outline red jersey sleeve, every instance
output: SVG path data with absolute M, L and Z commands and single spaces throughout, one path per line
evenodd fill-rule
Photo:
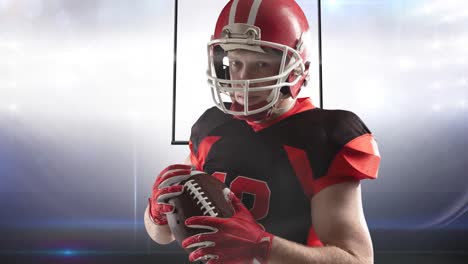
M 332 161 L 326 174 L 314 182 L 314 189 L 316 193 L 325 188 L 331 185 L 351 180 L 376 179 L 378 175 L 378 171 L 380 162 L 380 156 L 377 143 L 372 135 L 373 134 L 365 134 L 355 138 L 342 147 L 340 151 L 337 153 Z

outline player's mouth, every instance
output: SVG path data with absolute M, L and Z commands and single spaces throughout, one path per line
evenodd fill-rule
M 262 100 L 260 96 L 250 96 L 249 95 L 248 100 L 249 105 L 257 103 Z M 235 98 L 236 102 L 242 105 L 244 105 L 245 99 L 243 95 L 235 95 Z

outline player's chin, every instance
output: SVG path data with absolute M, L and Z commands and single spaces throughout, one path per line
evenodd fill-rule
M 260 96 L 250 96 L 248 99 L 248 103 L 249 107 L 255 106 L 260 104 L 263 103 L 263 105 L 266 105 L 266 99 Z M 235 102 L 243 106 L 245 105 L 245 98 L 242 96 L 236 96 L 235 98 Z
M 269 102 L 263 97 L 249 97 L 248 104 L 248 110 L 251 111 L 261 108 L 267 105 L 268 105 Z M 244 111 L 245 106 L 245 102 L 243 97 L 238 98 L 236 97 L 234 101 L 233 99 L 233 104 L 240 110 Z

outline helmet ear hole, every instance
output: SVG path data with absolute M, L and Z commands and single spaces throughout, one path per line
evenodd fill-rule
M 310 61 L 306 61 L 304 65 L 305 65 L 305 70 L 307 73 L 310 67 L 311 62 Z
M 289 95 L 290 95 L 290 87 L 286 86 L 283 86 L 280 90 L 280 91 L 282 95 L 282 96 Z

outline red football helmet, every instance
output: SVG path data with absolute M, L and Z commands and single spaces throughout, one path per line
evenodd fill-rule
M 310 44 L 309 27 L 308 22 L 302 10 L 294 0 L 231 0 L 220 13 L 212 39 L 208 44 L 209 67 L 207 72 L 208 82 L 212 92 L 212 96 L 216 106 L 226 113 L 239 116 L 248 116 L 256 114 L 272 112 L 280 96 L 289 94 L 295 99 L 302 87 L 306 85 L 308 78 Z M 273 51 L 280 55 L 281 61 L 278 74 L 255 79 L 231 80 L 227 63 L 227 52 L 236 49 L 243 49 L 256 52 L 265 53 Z M 272 91 L 266 100 L 262 105 L 248 105 L 248 92 L 263 91 Z M 233 95 L 236 91 L 244 93 L 244 102 L 242 107 L 234 100 Z M 227 107 L 223 102 L 232 102 L 231 108 Z

